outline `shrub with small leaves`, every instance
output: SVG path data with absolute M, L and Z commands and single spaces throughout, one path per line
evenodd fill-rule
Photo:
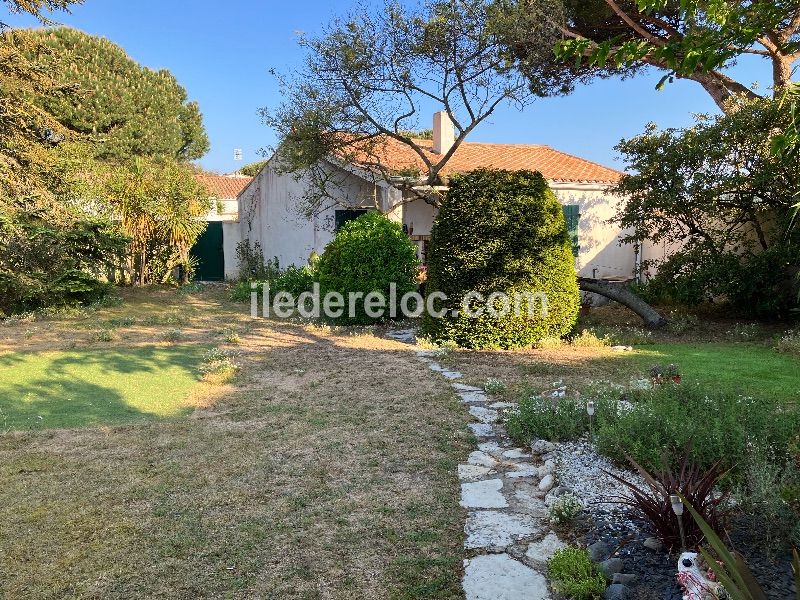
M 505 383 L 501 380 L 497 378 L 493 378 L 489 377 L 486 381 L 484 385 L 484 390 L 489 394 L 501 394 L 506 391 L 506 387 Z
M 109 329 L 103 329 L 94 332 L 92 336 L 92 340 L 98 342 L 110 342 L 115 340 L 116 336 L 113 330 Z
M 565 526 L 571 524 L 584 508 L 578 497 L 571 493 L 565 493 L 554 501 L 550 509 L 550 517 L 552 522 L 559 526 Z
M 229 380 L 238 372 L 239 368 L 234 359 L 234 353 L 218 348 L 212 348 L 204 354 L 202 363 L 199 370 L 207 381 L 218 383 L 223 383 Z
M 775 348 L 778 352 L 797 355 L 800 355 L 800 332 L 793 330 L 789 330 L 777 342 Z
M 171 329 L 162 333 L 161 338 L 165 341 L 170 343 L 175 342 L 179 340 L 183 337 L 183 332 L 179 329 Z
M 588 550 L 570 547 L 557 551 L 548 562 L 548 572 L 554 590 L 558 593 L 575 600 L 593 600 L 601 597 L 607 587 L 605 578 L 591 561 Z
M 451 177 L 449 189 L 433 225 L 429 253 L 426 292 L 431 300 L 438 291 L 447 299 L 432 302 L 435 310 L 444 313 L 440 319 L 426 312 L 422 320 L 422 332 L 435 341 L 450 340 L 465 348 L 512 348 L 529 347 L 548 337 L 560 337 L 570 332 L 576 321 L 580 303 L 572 245 L 561 205 L 540 173 L 529 171 L 478 170 Z M 519 300 L 517 310 L 504 310 L 502 301 L 495 301 L 497 293 L 505 294 L 507 299 Z M 543 310 L 543 297 L 547 298 L 547 311 Z M 470 311 L 464 311 L 465 301 Z

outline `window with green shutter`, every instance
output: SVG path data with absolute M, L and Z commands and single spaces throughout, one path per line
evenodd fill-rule
M 337 231 L 348 222 L 356 219 L 367 212 L 367 209 L 341 209 L 335 211 L 334 219 L 335 217 L 335 231 Z
M 574 257 L 578 257 L 580 248 L 579 241 L 579 222 L 580 216 L 579 209 L 579 205 L 562 205 L 563 209 L 568 231 L 572 244 Z

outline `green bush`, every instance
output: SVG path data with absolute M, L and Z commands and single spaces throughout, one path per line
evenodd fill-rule
M 344 225 L 337 233 L 336 237 L 326 248 L 319 260 L 318 272 L 321 297 L 331 292 L 339 292 L 347 300 L 349 293 L 361 293 L 365 295 L 375 291 L 389 299 L 390 284 L 396 283 L 398 302 L 404 294 L 416 290 L 415 279 L 419 263 L 416 246 L 403 231 L 401 226 L 377 212 L 368 212 Z M 350 318 L 346 309 L 342 317 L 333 320 L 341 324 L 367 324 L 377 321 L 365 313 L 363 298 L 355 303 L 355 314 Z
M 238 281 L 231 289 L 230 296 L 233 301 L 240 302 L 249 302 L 253 291 L 252 285 L 255 284 L 259 303 L 263 295 L 264 284 L 269 284 L 269 292 L 272 299 L 278 292 L 287 292 L 292 294 L 295 298 L 305 291 L 311 291 L 317 275 L 311 266 L 297 267 L 293 265 L 282 271 L 272 271 L 270 279 L 254 279 Z
M 34 215 L 0 213 L 0 316 L 50 307 L 85 305 L 99 302 L 110 293 L 112 286 L 101 281 L 97 274 L 113 270 L 121 263 L 127 240 L 115 232 L 112 224 L 98 220 L 86 220 L 63 224 L 50 223 Z
M 567 396 L 559 398 L 543 397 L 535 394 L 521 400 L 518 409 L 508 415 L 506 425 L 509 434 L 520 444 L 528 443 L 532 439 L 545 439 L 553 442 L 575 440 L 589 432 L 589 417 L 586 410 L 586 405 L 580 398 Z M 617 403 L 612 400 L 601 399 L 596 401 L 595 428 L 601 421 L 613 418 L 617 411 Z
M 797 286 L 794 270 L 800 256 L 795 244 L 779 244 L 757 254 L 729 252 L 718 254 L 707 253 L 698 249 L 675 254 L 659 265 L 657 275 L 645 285 L 636 287 L 636 291 L 647 301 L 655 303 L 694 306 L 710 302 L 724 302 L 739 316 L 758 318 L 786 317 L 797 304 Z
M 435 342 L 452 341 L 466 348 L 513 348 L 530 346 L 547 337 L 560 337 L 570 332 L 576 320 L 579 307 L 579 296 L 572 251 L 562 208 L 540 173 L 528 171 L 479 170 L 465 175 L 454 176 L 450 181 L 450 188 L 433 226 L 429 255 L 427 293 L 442 292 L 449 300 L 434 307 L 448 310 L 442 319 L 425 314 L 422 331 Z M 483 294 L 484 302 L 471 302 L 471 309 L 476 312 L 487 307 L 489 295 L 500 291 L 513 298 L 515 294 L 547 294 L 549 315 L 544 316 L 537 301 L 532 317 L 528 314 L 529 300 L 523 300 L 518 316 L 513 311 L 504 316 L 489 313 L 473 318 L 461 310 L 464 297 L 471 290 Z
M 631 406 L 618 411 L 604 411 L 598 413 L 596 438 L 599 450 L 617 461 L 624 462 L 626 453 L 646 467 L 660 466 L 663 455 L 679 456 L 684 448 L 691 445 L 690 460 L 705 469 L 721 459 L 724 466 L 734 469 L 734 478 L 740 478 L 754 448 L 771 448 L 779 465 L 788 462 L 790 442 L 800 427 L 800 411 L 795 407 L 770 398 L 753 398 L 711 391 L 696 385 L 667 383 L 650 389 L 630 390 L 626 394 Z
M 548 571 L 554 590 L 558 593 L 575 600 L 590 600 L 600 598 L 606 589 L 606 581 L 604 576 L 598 572 L 591 560 L 587 550 L 572 547 L 568 547 L 557 551 L 548 562 Z

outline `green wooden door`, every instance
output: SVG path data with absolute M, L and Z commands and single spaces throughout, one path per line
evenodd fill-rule
M 191 254 L 199 263 L 195 275 L 195 279 L 201 281 L 224 281 L 224 259 L 222 222 L 213 222 L 208 222 L 208 227 L 198 240 L 192 249 Z
M 562 206 L 572 246 L 574 256 L 578 257 L 580 249 L 579 240 L 579 222 L 580 216 L 579 209 L 579 205 L 564 205 Z

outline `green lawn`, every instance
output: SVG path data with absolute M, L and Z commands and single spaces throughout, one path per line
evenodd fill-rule
M 151 346 L 115 349 L 92 349 L 56 352 L 12 353 L 0 354 L 0 430 L 14 430 L 73 427 L 104 424 L 114 424 L 150 418 L 164 418 L 178 416 L 188 411 L 185 401 L 200 379 L 197 368 L 200 363 L 204 346 Z
M 769 396 L 796 401 L 800 395 L 800 359 L 787 354 L 780 354 L 763 345 L 739 343 L 703 343 L 699 344 L 667 344 L 637 347 L 635 353 L 621 356 L 620 360 L 640 368 L 644 376 L 652 364 L 678 364 L 685 380 L 699 382 L 714 390 L 758 396 Z

